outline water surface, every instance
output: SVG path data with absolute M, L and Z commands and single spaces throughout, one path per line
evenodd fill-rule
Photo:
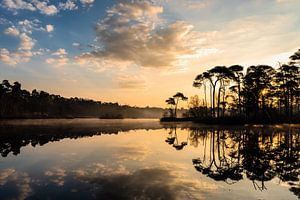
M 4 121 L 0 122 L 0 199 L 298 199 L 300 195 L 300 188 L 299 175 L 300 171 L 299 134 L 300 126 L 294 125 L 225 127 L 197 125 L 190 123 L 168 123 L 162 124 L 155 120 L 111 120 L 89 119 L 73 119 L 71 120 L 26 120 Z

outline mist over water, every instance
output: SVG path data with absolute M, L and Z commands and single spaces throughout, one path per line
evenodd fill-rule
M 140 199 L 299 199 L 299 171 L 300 162 L 299 143 L 300 137 L 299 133 L 300 127 L 296 125 L 250 126 L 229 127 L 196 125 L 191 123 L 161 123 L 157 120 L 116 120 L 82 119 L 58 120 L 21 120 L 1 122 L 0 135 L 0 199 Z

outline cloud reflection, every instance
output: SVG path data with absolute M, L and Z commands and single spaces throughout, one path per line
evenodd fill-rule
M 10 184 L 12 183 L 17 186 L 16 187 L 17 192 L 13 193 L 8 199 L 16 199 L 21 200 L 25 199 L 30 196 L 31 192 L 32 194 L 32 189 L 30 185 L 30 184 L 32 181 L 28 174 L 24 172 L 19 172 L 12 168 L 5 168 L 7 169 L 0 170 L 0 186 L 4 188 Z
M 125 161 L 129 160 L 138 161 L 143 161 L 151 152 L 150 148 L 148 146 L 140 145 L 123 145 L 125 146 L 116 147 L 115 149 L 115 153 L 112 155 L 120 161 Z
M 65 180 L 64 180 L 67 175 L 66 172 L 66 170 L 61 168 L 56 167 L 50 170 L 45 171 L 45 176 L 51 177 L 51 182 L 52 182 L 58 186 L 63 186 L 65 182 Z
M 189 178 L 185 174 L 183 170 L 185 167 L 176 164 L 171 167 L 171 163 L 165 163 L 159 163 L 158 167 L 147 167 L 132 171 L 128 170 L 124 165 L 118 165 L 114 167 L 98 163 L 95 163 L 85 168 L 82 168 L 74 171 L 76 177 L 80 180 L 93 185 L 92 191 L 93 191 L 95 198 L 108 199 L 184 199 L 205 199 L 202 195 L 208 191 L 214 190 L 217 188 L 215 185 L 205 184 L 196 179 Z

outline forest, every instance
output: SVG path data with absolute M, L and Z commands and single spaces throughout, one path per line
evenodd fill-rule
M 117 103 L 109 103 L 76 97 L 74 98 L 66 98 L 59 95 L 51 94 L 44 91 L 39 91 L 35 89 L 30 92 L 22 88 L 20 83 L 17 81 L 11 84 L 8 80 L 3 80 L 0 84 L 0 119 L 17 118 L 69 118 L 92 117 L 121 119 L 122 118 L 160 118 L 164 111 L 164 109 L 155 107 L 134 107 L 126 105 L 120 105 Z
M 300 72 L 299 68 L 300 60 L 300 49 L 292 55 L 291 55 L 287 64 L 283 64 L 279 63 L 279 67 L 275 68 L 268 65 L 259 65 L 251 66 L 246 69 L 241 65 L 223 66 L 216 66 L 196 76 L 193 82 L 193 86 L 200 89 L 202 93 L 191 97 L 188 102 L 189 110 L 185 115 L 187 119 L 191 119 L 196 121 L 212 123 L 220 122 L 237 123 L 260 122 L 266 123 L 271 122 L 300 122 Z M 179 92 L 165 101 L 169 106 L 169 111 L 162 120 L 167 120 L 177 119 L 177 109 L 179 101 L 187 101 L 188 99 L 183 93 Z

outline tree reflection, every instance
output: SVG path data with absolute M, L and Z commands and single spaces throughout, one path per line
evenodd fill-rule
M 0 155 L 3 157 L 7 157 L 11 152 L 14 156 L 20 154 L 21 148 L 30 145 L 34 147 L 37 146 L 41 146 L 50 142 L 59 141 L 66 138 L 74 139 L 86 137 L 91 137 L 96 135 L 107 134 L 117 134 L 120 132 L 124 132 L 132 130 L 141 129 L 158 129 L 162 127 L 158 126 L 154 126 L 153 124 L 141 123 L 137 122 L 135 123 L 122 123 L 110 125 L 109 123 L 103 124 L 82 124 L 66 123 L 62 125 L 53 125 L 49 124 L 43 125 L 24 125 L 16 126 L 4 125 L 0 125 Z
M 200 137 L 203 137 L 202 141 L 204 145 L 203 146 L 204 150 L 203 151 L 203 158 L 199 158 L 193 159 L 193 163 L 197 171 L 198 171 L 217 181 L 224 181 L 230 184 L 242 179 L 241 169 L 239 161 L 239 154 L 237 157 L 235 151 L 231 152 L 229 156 L 228 149 L 235 148 L 227 144 L 226 140 L 227 138 L 225 130 L 204 130 L 204 134 L 200 132 Z M 194 141 L 199 133 L 199 130 L 196 134 L 195 130 L 191 130 Z
M 175 126 L 176 127 L 171 127 L 170 130 L 169 135 L 165 141 L 170 145 L 171 145 L 177 150 L 182 150 L 188 143 L 189 135 L 187 135 L 187 137 L 186 141 L 179 141 L 177 133 L 177 127 Z
M 211 178 L 216 181 L 223 181 L 229 184 L 233 184 L 245 178 L 252 181 L 254 189 L 261 191 L 267 189 L 266 182 L 271 180 L 276 177 L 281 181 L 290 185 L 290 191 L 300 198 L 300 184 L 299 180 L 300 174 L 300 142 L 299 131 L 297 128 L 289 126 L 287 127 L 283 126 L 274 127 L 247 127 L 232 129 L 224 128 L 189 128 L 189 141 L 191 145 L 200 149 L 200 156 L 192 160 L 195 169 L 204 175 Z

